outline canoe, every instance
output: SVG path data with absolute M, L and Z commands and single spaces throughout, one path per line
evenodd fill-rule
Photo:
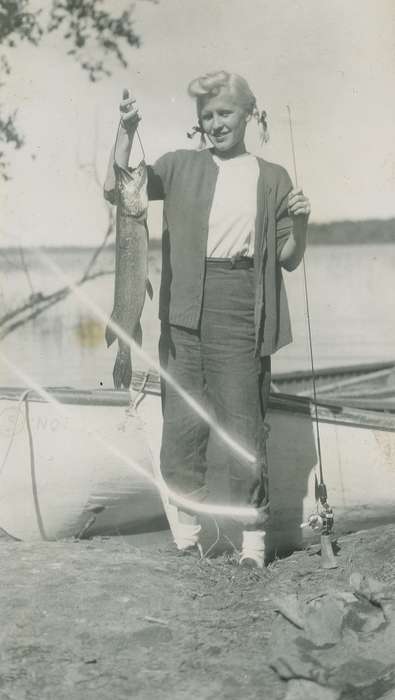
M 317 397 L 321 400 L 332 400 L 356 407 L 395 412 L 395 362 L 378 362 L 317 369 L 315 374 Z M 299 396 L 313 396 L 312 371 L 296 371 L 272 375 L 272 391 L 277 392 L 295 394 Z
M 75 536 L 146 532 L 165 527 L 164 511 L 157 484 L 161 421 L 160 388 L 154 375 L 148 377 L 137 408 L 131 410 L 129 393 L 120 391 L 81 391 L 64 388 L 50 391 L 51 401 L 45 401 L 32 391 L 24 395 L 20 388 L 0 388 L 0 527 L 15 538 L 26 540 L 53 540 Z M 323 466 L 329 501 L 335 511 L 335 532 L 340 533 L 395 521 L 395 415 L 352 407 L 340 403 L 321 402 L 317 403 Z M 315 406 L 308 397 L 272 393 L 267 418 L 270 427 L 268 446 L 271 499 L 271 515 L 268 529 L 269 546 L 274 552 L 288 551 L 301 546 L 314 534 L 310 529 L 300 527 L 316 509 L 315 475 L 317 468 L 317 438 L 314 417 Z M 222 472 L 211 470 L 209 503 L 217 503 L 220 493 L 226 503 L 226 480 Z M 220 446 L 214 444 L 209 462 L 215 464 Z M 135 387 L 142 381 L 136 372 Z M 227 522 L 221 520 L 221 527 L 228 528 Z

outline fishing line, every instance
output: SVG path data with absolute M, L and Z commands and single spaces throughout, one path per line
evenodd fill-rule
M 116 154 L 116 149 L 118 141 L 121 125 L 124 125 L 123 118 L 121 117 L 119 122 L 115 141 L 114 146 L 114 161 L 116 162 L 115 158 Z M 136 127 L 135 133 L 137 136 L 142 153 L 143 158 L 144 162 L 146 160 L 146 156 L 144 148 L 141 137 L 140 136 L 139 131 Z
M 137 128 L 136 130 L 136 134 L 138 138 L 140 146 L 142 151 L 143 158 L 144 162 L 146 160 L 146 156 L 142 141 L 139 132 Z
M 114 147 L 114 162 L 116 162 L 116 149 L 118 141 L 120 129 L 122 124 L 125 127 L 124 121 L 122 115 L 119 121 L 119 122 L 115 140 Z M 136 125 L 135 133 L 137 136 L 142 153 L 143 158 L 144 162 L 146 160 L 146 156 L 144 148 L 140 134 L 138 129 Z M 127 99 L 127 95 L 124 94 L 124 99 Z M 140 120 L 140 116 L 138 120 L 139 122 Z
M 317 442 L 320 481 L 318 482 L 316 472 L 315 474 L 316 486 L 318 487 L 317 514 L 309 517 L 307 523 L 300 524 L 302 528 L 307 525 L 315 529 L 321 529 L 321 565 L 323 569 L 332 569 L 337 567 L 337 565 L 332 546 L 330 534 L 332 530 L 334 522 L 333 510 L 330 506 L 327 499 L 327 490 L 323 475 L 320 433 L 318 414 L 315 373 L 309 302 L 308 286 L 305 259 L 303 255 L 303 271 L 305 296 L 309 343 L 312 378 Z M 291 111 L 290 106 L 287 105 L 289 120 L 292 152 L 294 168 L 295 184 L 297 186 L 297 177 L 295 148 L 293 134 Z M 318 498 L 322 508 L 320 513 L 318 509 Z
M 312 381 L 315 419 L 317 435 L 317 450 L 318 454 L 320 482 L 319 487 L 322 493 L 319 494 L 321 502 L 326 502 L 326 488 L 324 483 L 323 472 L 320 434 L 317 401 L 316 381 L 311 325 L 311 320 L 309 299 L 307 273 L 306 268 L 305 257 L 304 255 L 302 260 L 303 268 L 304 290 L 306 309 L 310 360 L 312 376 Z M 296 163 L 296 156 L 293 132 L 293 127 L 291 109 L 289 105 L 287 105 L 289 124 L 291 146 L 292 152 L 295 187 L 298 187 L 298 179 Z

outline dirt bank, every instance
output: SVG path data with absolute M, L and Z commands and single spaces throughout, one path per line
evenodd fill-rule
M 318 555 L 304 551 L 274 562 L 263 572 L 253 572 L 238 568 L 223 557 L 201 560 L 176 556 L 170 543 L 152 543 L 137 547 L 134 540 L 118 537 L 86 541 L 31 544 L 0 539 L 2 557 L 0 602 L 1 633 L 0 699 L 73 699 L 96 700 L 129 698 L 179 700 L 211 700 L 222 698 L 229 700 L 281 699 L 285 696 L 287 686 L 268 665 L 271 631 L 276 615 L 274 602 L 279 594 L 296 593 L 316 595 L 330 591 L 350 591 L 349 574 L 356 571 L 374 576 L 384 582 L 395 583 L 394 525 L 349 535 L 339 540 L 338 569 L 329 571 L 320 570 Z

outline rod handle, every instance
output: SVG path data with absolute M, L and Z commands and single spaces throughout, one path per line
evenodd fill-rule
M 321 541 L 321 568 L 326 569 L 332 569 L 337 568 L 338 564 L 337 564 L 333 550 L 332 542 L 330 535 L 326 534 L 321 534 L 320 543 Z

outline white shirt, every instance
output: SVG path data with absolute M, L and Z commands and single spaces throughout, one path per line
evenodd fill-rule
M 257 210 L 257 185 L 259 173 L 259 168 L 257 160 L 253 155 L 246 153 L 234 158 L 223 159 L 213 156 L 219 169 L 216 186 L 209 218 L 209 225 L 207 249 L 207 257 L 214 257 L 253 256 L 254 250 L 255 228 L 255 222 Z

